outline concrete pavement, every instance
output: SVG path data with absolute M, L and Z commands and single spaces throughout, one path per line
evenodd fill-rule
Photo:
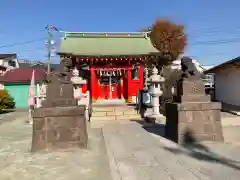
M 6 122 L 0 125 L 0 179 L 7 180 L 23 179 L 26 180 L 51 179 L 72 180 L 76 179 L 91 180 L 99 179 L 110 180 L 170 180 L 224 180 L 226 179 L 235 180 L 239 179 L 240 173 L 240 156 L 239 152 L 240 144 L 238 144 L 240 138 L 239 133 L 240 127 L 236 126 L 232 123 L 228 123 L 229 119 L 236 117 L 223 114 L 224 118 L 221 120 L 226 122 L 223 129 L 226 143 L 205 142 L 199 143 L 189 146 L 181 147 L 163 137 L 165 127 L 161 124 L 151 125 L 137 121 L 128 121 L 94 122 L 90 123 L 88 128 L 89 136 L 89 149 L 76 149 L 61 151 L 44 153 L 30 154 L 29 150 L 31 143 L 31 126 L 26 123 L 27 117 L 27 113 L 17 112 L 2 118 L 2 122 Z M 234 122 L 238 122 L 235 118 Z
M 210 142 L 206 142 L 189 147 L 181 147 L 165 139 L 161 135 L 164 133 L 161 125 L 150 126 L 142 125 L 136 122 L 135 123 L 123 124 L 105 124 L 103 128 L 103 132 L 106 143 L 108 154 L 111 154 L 111 166 L 115 179 L 130 180 L 156 180 L 166 179 L 181 180 L 226 180 L 224 179 L 238 180 L 240 175 L 240 160 L 239 147 L 231 144 L 216 143 Z
M 19 116 L 19 113 L 16 113 L 11 116 L 16 119 L 10 121 L 6 120 L 0 126 L 0 180 L 15 180 L 19 179 L 26 180 L 79 180 L 77 179 L 85 180 L 97 180 L 95 179 L 112 180 L 109 165 L 105 147 L 105 143 L 103 138 L 101 129 L 90 128 L 88 132 L 89 134 L 89 149 L 71 149 L 63 151 L 59 151 L 44 153 L 39 153 L 33 154 L 29 153 L 31 142 L 31 136 L 32 130 L 30 125 L 26 123 L 27 115 Z

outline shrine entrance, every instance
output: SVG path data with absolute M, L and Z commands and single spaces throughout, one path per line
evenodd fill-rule
M 100 90 L 100 97 L 106 99 L 115 99 L 119 98 L 120 100 L 121 96 L 120 81 L 120 77 L 108 76 L 110 77 L 103 77 L 99 80 Z
M 98 97 L 101 99 L 120 99 L 123 97 L 124 89 L 123 84 L 124 78 L 124 74 L 125 70 L 124 69 L 114 68 L 96 68 L 95 70 L 97 83 L 95 86 L 95 88 L 99 90 L 98 93 Z

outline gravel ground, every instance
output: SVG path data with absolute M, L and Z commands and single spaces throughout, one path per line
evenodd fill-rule
M 14 120 L 1 124 L 0 129 L 0 180 L 14 180 L 18 179 L 27 180 L 73 180 L 77 179 L 86 180 L 94 180 L 98 179 L 109 180 L 111 179 L 110 170 L 108 160 L 106 153 L 104 140 L 102 134 L 101 128 L 89 128 L 89 149 L 73 149 L 62 151 L 43 153 L 39 153 L 33 154 L 29 152 L 31 141 L 31 126 L 25 122 L 27 117 L 26 113 L 25 116 L 17 118 Z M 19 117 L 19 114 L 15 115 Z

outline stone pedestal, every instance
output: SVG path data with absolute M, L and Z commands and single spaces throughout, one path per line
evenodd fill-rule
M 205 95 L 204 86 L 203 82 L 199 79 L 182 79 L 178 84 L 176 102 L 166 104 L 166 117 L 167 121 L 165 134 L 167 138 L 180 144 L 187 143 L 188 139 L 194 139 L 197 141 L 207 140 L 216 141 L 223 141 L 222 129 L 220 112 L 221 108 L 221 103 L 217 102 L 211 102 L 209 96 Z
M 84 106 L 71 106 L 69 107 L 65 107 L 43 108 L 38 108 L 34 110 L 33 117 L 34 121 L 33 122 L 33 127 L 32 146 L 31 151 L 33 152 L 50 149 L 69 148 L 77 147 L 86 148 L 87 146 L 87 142 L 88 136 L 87 138 L 86 122 L 84 116 Z
M 77 101 L 73 95 L 73 85 L 70 80 L 66 80 L 66 76 L 59 74 L 54 74 L 48 75 L 49 82 L 47 86 L 46 93 L 46 99 L 42 103 L 42 107 L 34 109 L 32 114 L 33 120 L 32 147 L 31 151 L 34 152 L 44 150 L 60 148 L 64 148 L 79 147 L 86 148 L 88 139 L 86 125 L 85 114 L 85 106 L 77 106 Z

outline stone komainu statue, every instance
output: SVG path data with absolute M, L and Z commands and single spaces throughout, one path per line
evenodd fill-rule
M 220 115 L 221 104 L 217 102 L 211 102 L 210 96 L 205 94 L 205 87 L 200 75 L 191 58 L 187 57 L 183 57 L 181 60 L 181 77 L 177 81 L 177 89 L 172 103 L 166 103 L 165 107 L 166 117 L 167 121 L 166 122 L 165 137 L 177 143 L 182 144 L 191 143 L 191 139 L 195 139 L 196 142 L 202 140 L 219 141 L 223 141 L 223 137 L 221 124 Z
M 46 90 L 46 99 L 42 103 L 42 107 L 34 109 L 33 115 L 33 119 L 32 144 L 31 151 L 33 152 L 52 149 L 72 148 L 76 147 L 77 148 L 81 147 L 83 148 L 87 148 L 88 140 L 86 120 L 85 113 L 85 105 L 78 105 L 77 101 L 74 97 L 73 90 L 73 85 L 70 79 L 71 75 L 70 68 L 72 67 L 72 63 L 71 59 L 62 59 L 59 68 L 56 72 L 54 72 L 47 74 L 48 82 Z
M 54 72 L 52 72 L 49 74 L 45 74 L 44 79 L 43 77 L 43 82 L 48 83 L 53 82 L 57 80 L 61 82 L 67 83 L 71 83 L 70 79 L 71 77 L 71 70 L 73 63 L 72 65 L 72 60 L 69 58 L 65 58 L 61 60 L 59 68 Z
M 185 57 L 187 56 L 181 58 L 181 66 L 182 74 L 182 78 L 200 78 L 200 74 L 197 69 L 192 60 L 190 57 Z
M 178 81 L 182 78 L 196 78 L 200 77 L 200 74 L 194 64 L 191 58 L 186 56 L 181 58 L 181 69 L 172 69 L 170 66 L 166 67 L 163 68 L 163 75 L 165 79 L 163 90 L 163 94 L 161 98 L 160 103 L 161 104 L 160 109 L 161 113 L 165 114 L 165 104 L 168 103 L 173 102 L 175 99 Z

